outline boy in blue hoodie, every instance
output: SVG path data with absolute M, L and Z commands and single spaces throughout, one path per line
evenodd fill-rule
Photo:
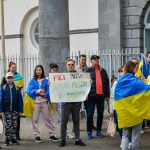
M 18 87 L 16 86 L 15 85 L 13 81 L 14 80 L 14 76 L 12 72 L 8 72 L 6 75 L 6 79 L 7 83 L 3 86 L 1 88 L 0 105 L 0 112 L 4 117 L 5 135 L 5 145 L 8 146 L 11 144 L 14 145 L 19 145 L 19 142 L 17 142 L 16 138 L 17 120 L 18 116 L 22 114 L 23 112 L 23 100 L 22 96 Z

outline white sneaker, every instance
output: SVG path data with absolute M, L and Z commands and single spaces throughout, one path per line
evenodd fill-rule
M 72 134 L 67 134 L 66 137 L 68 139 L 74 139 L 74 136 L 70 135 Z
M 144 130 L 141 130 L 141 134 L 145 133 L 144 132 Z
M 129 143 L 128 148 L 129 150 L 131 146 L 131 143 Z

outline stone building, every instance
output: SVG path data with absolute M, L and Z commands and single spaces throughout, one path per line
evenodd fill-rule
M 81 50 L 87 51 L 91 50 L 112 49 L 122 49 L 120 48 L 129 49 L 133 49 L 138 48 L 142 52 L 150 51 L 150 4 L 150 0 L 69 0 L 69 19 L 70 41 L 70 51 L 77 51 Z M 6 44 L 6 54 L 19 54 L 25 55 L 31 53 L 38 53 L 38 11 L 38 0 L 4 0 L 5 18 L 5 22 Z
M 113 49 L 117 48 L 132 49 L 133 51 L 138 48 L 141 52 L 143 52 L 150 51 L 150 0 L 99 0 L 99 49 Z

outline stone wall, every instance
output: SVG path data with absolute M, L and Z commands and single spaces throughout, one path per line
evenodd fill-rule
M 144 17 L 148 7 L 150 6 L 150 0 L 99 0 L 99 49 L 116 49 L 120 48 L 129 49 L 131 50 L 138 49 L 142 52 L 143 52 L 144 42 Z
M 144 35 L 144 17 L 146 10 L 146 5 L 148 2 L 148 0 L 122 0 L 122 21 L 123 39 L 123 48 L 131 49 L 138 48 L 141 50 L 142 53 L 144 45 L 144 39 L 143 41 Z
M 120 0 L 99 0 L 99 18 L 99 49 L 116 49 L 121 48 L 121 31 L 120 14 L 120 8 L 121 8 L 120 4 Z

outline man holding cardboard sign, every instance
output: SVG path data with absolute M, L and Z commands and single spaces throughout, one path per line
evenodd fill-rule
M 66 65 L 67 71 L 66 69 L 65 73 L 50 74 L 49 77 L 49 78 L 51 82 L 50 86 L 51 90 L 50 93 L 51 101 L 56 103 L 56 102 L 60 103 L 61 101 L 62 105 L 61 108 L 62 112 L 61 119 L 61 142 L 59 146 L 63 148 L 66 144 L 66 135 L 67 125 L 70 113 L 72 113 L 73 125 L 74 130 L 75 134 L 75 143 L 76 145 L 85 146 L 85 144 L 81 141 L 80 136 L 80 126 L 79 122 L 80 122 L 79 114 L 81 106 L 81 101 L 85 100 L 90 90 L 91 85 L 90 80 L 90 74 L 86 73 L 77 73 L 75 70 L 75 61 L 71 59 L 69 59 L 66 61 Z

